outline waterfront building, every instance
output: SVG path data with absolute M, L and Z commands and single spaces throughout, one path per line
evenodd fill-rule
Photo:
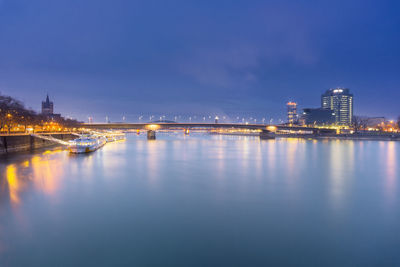
M 287 121 L 289 124 L 293 124 L 297 123 L 297 103 L 291 101 L 286 104 L 287 108 Z
M 335 117 L 335 123 L 339 125 L 348 125 L 352 124 L 353 114 L 353 94 L 350 93 L 349 89 L 343 88 L 337 88 L 333 89 L 328 89 L 321 97 L 321 107 L 324 109 L 329 109 L 334 111 Z
M 301 118 L 301 123 L 304 125 L 328 125 L 335 124 L 336 120 L 335 119 L 335 115 L 334 111 L 330 109 L 318 108 L 304 108 L 303 111 Z
M 387 121 L 388 120 L 384 117 L 367 117 L 363 119 L 366 121 L 366 126 L 373 127 L 375 127 L 386 123 Z
M 47 94 L 46 100 L 42 102 L 42 108 L 41 113 L 44 115 L 52 115 L 54 112 L 54 106 L 53 102 L 49 100 L 49 96 Z

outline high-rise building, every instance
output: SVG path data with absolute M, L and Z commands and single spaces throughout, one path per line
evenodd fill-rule
M 46 99 L 47 100 L 42 102 L 42 112 L 40 112 L 44 115 L 53 115 L 54 112 L 53 107 L 54 107 L 53 102 L 52 103 L 49 99 L 49 96 L 47 95 Z
M 289 124 L 293 124 L 297 123 L 297 103 L 293 102 L 289 102 L 286 104 L 287 108 L 287 120 Z
M 348 125 L 352 124 L 353 114 L 353 94 L 350 94 L 349 89 L 343 88 L 337 88 L 331 89 L 326 91 L 321 97 L 321 107 L 325 109 L 330 109 L 334 111 L 335 123 L 339 125 Z

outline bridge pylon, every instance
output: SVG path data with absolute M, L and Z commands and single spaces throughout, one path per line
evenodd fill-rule
M 148 130 L 147 133 L 147 139 L 150 140 L 155 140 L 156 138 L 156 132 L 153 130 Z
M 275 133 L 267 130 L 262 130 L 259 135 L 260 139 L 263 140 L 275 139 Z

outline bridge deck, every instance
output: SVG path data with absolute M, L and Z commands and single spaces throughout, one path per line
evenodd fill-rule
M 84 128 L 97 129 L 138 129 L 155 130 L 164 129 L 181 128 L 185 129 L 198 128 L 208 128 L 212 129 L 225 128 L 240 129 L 261 130 L 265 131 L 280 130 L 306 131 L 332 133 L 337 132 L 333 129 L 323 128 L 318 128 L 298 126 L 278 125 L 247 124 L 223 123 L 94 123 L 92 124 L 84 124 Z

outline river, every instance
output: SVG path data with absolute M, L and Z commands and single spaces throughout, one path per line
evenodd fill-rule
M 379 141 L 281 139 L 260 141 L 257 137 L 219 136 L 192 133 L 188 136 L 178 133 L 157 133 L 157 141 L 148 141 L 144 135 L 128 135 L 127 140 L 108 144 L 94 153 L 83 155 L 72 155 L 62 149 L 56 149 L 0 157 L 0 266 L 400 266 L 400 143 Z

